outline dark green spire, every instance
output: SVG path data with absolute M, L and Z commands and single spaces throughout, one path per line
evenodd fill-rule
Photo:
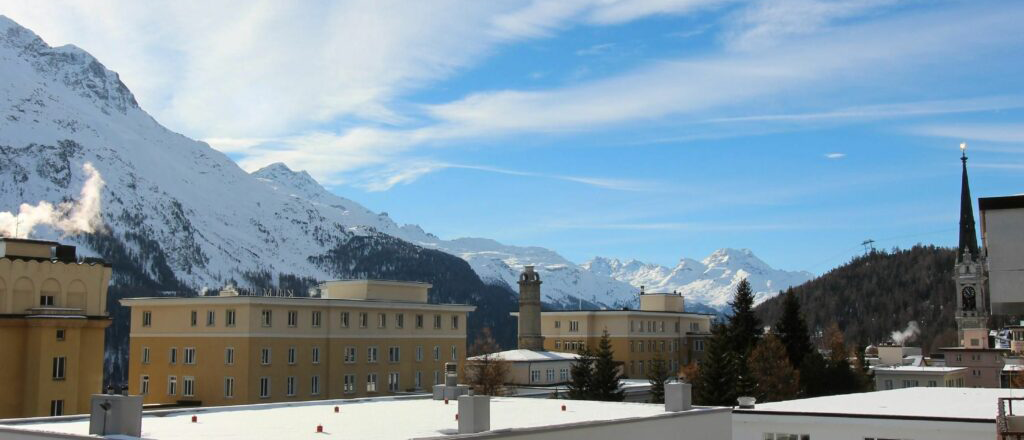
M 968 250 L 973 258 L 977 258 L 979 254 L 977 236 L 973 211 L 972 198 L 971 198 L 966 165 L 967 159 L 965 152 L 966 147 L 966 143 L 961 144 L 962 156 L 962 178 L 961 201 L 959 232 L 959 245 L 957 251 L 957 262 L 962 260 L 965 249 Z

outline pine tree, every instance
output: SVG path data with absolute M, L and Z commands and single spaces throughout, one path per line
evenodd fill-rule
M 592 351 L 587 347 L 583 347 L 577 353 L 579 356 L 570 368 L 571 376 L 570 381 L 567 385 L 568 393 L 568 398 L 574 400 L 589 400 L 593 398 L 593 386 L 592 388 L 594 358 Z
M 799 370 L 799 374 L 801 389 L 801 393 L 803 397 L 814 397 L 823 396 L 831 394 L 829 379 L 830 369 L 825 359 L 816 351 L 812 351 L 805 356 Z
M 619 382 L 624 378 L 620 372 L 619 365 L 614 359 L 614 353 L 612 349 L 608 332 L 604 330 L 597 349 L 594 353 L 594 368 L 591 382 L 592 390 L 592 399 L 602 401 L 622 401 L 624 398 L 624 393 Z
M 665 384 L 670 377 L 670 373 L 667 362 L 661 357 L 660 353 L 656 353 L 655 357 L 651 362 L 650 367 L 647 373 L 647 377 L 651 385 L 650 391 L 652 396 L 652 403 L 664 403 L 665 388 Z
M 785 347 L 775 335 L 769 334 L 764 336 L 752 352 L 748 362 L 748 370 L 752 378 L 756 382 L 754 397 L 763 402 L 786 400 L 796 397 L 800 387 L 798 373 L 789 362 Z
M 799 369 L 805 356 L 813 351 L 813 347 L 810 341 L 810 337 L 806 322 L 803 317 L 800 310 L 800 302 L 791 288 L 784 294 L 782 315 L 776 324 L 774 330 L 785 347 L 790 362 L 793 367 Z
M 753 310 L 754 296 L 748 280 L 744 279 L 739 282 L 733 301 L 729 303 L 733 311 L 729 323 L 729 335 L 734 352 L 745 358 L 756 345 L 758 339 L 763 333 L 762 323 Z
M 469 350 L 470 355 L 477 358 L 471 361 L 467 361 L 464 365 L 465 376 L 476 394 L 495 396 L 501 395 L 504 390 L 504 385 L 508 382 L 510 367 L 508 362 L 494 355 L 501 350 L 492 335 L 489 327 L 484 327 Z
M 704 360 L 698 367 L 698 373 L 693 383 L 695 402 L 703 405 L 732 406 L 736 404 L 735 383 L 735 355 L 730 346 L 730 340 L 727 328 L 721 324 L 715 324 L 712 329 L 712 335 L 708 342 Z

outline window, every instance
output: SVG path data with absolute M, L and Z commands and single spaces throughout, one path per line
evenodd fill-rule
M 194 327 L 197 326 L 197 321 L 198 313 L 196 310 L 192 310 L 191 312 L 190 310 L 190 326 Z
M 659 351 L 661 352 L 665 352 L 666 350 L 666 341 L 660 341 L 659 347 Z
M 563 382 L 568 381 L 569 377 L 569 370 L 566 368 L 561 368 L 559 372 L 559 380 Z
M 54 306 L 55 302 L 55 297 L 51 295 L 44 295 L 40 297 L 40 306 L 44 307 L 49 306 Z
M 183 396 L 188 397 L 194 397 L 195 378 L 191 376 L 184 376 L 183 379 Z
M 433 351 L 433 355 L 434 361 L 439 361 L 440 359 L 440 347 L 438 346 L 434 346 Z
M 145 327 L 150 327 L 152 323 L 152 313 L 149 311 L 143 311 L 142 314 L 142 326 Z
M 320 376 L 316 375 L 311 376 L 311 382 L 310 395 L 320 395 Z
M 424 322 L 424 316 L 420 314 L 416 314 L 418 315 L 415 315 L 415 328 L 419 329 L 423 328 Z
M 643 374 L 644 372 L 644 361 L 640 360 L 639 362 L 638 360 L 638 369 L 639 373 Z
M 906 388 L 915 387 L 919 386 L 918 380 L 902 380 L 903 388 Z
M 562 347 L 562 341 L 560 340 L 556 340 L 555 342 L 555 346 L 556 350 L 560 350 Z M 630 345 L 632 352 L 632 342 Z
M 555 378 L 555 370 L 553 369 L 547 369 L 546 372 L 546 378 L 547 382 L 554 382 Z
M 458 329 L 459 327 L 459 316 L 456 315 L 451 317 L 452 325 L 452 329 Z
M 674 325 L 674 330 L 676 333 L 680 333 L 680 329 L 681 327 L 680 322 L 676 321 Z
M 143 395 L 147 395 L 149 392 L 149 375 L 142 375 L 140 378 L 139 394 Z
M 272 327 L 272 310 L 266 309 L 261 310 L 261 322 L 263 327 Z
M 224 377 L 224 398 L 233 398 L 234 394 L 234 377 Z
M 704 340 L 699 339 L 694 341 L 694 350 L 700 352 L 704 351 Z
M 541 374 L 540 370 L 531 370 L 530 381 L 532 383 L 539 383 L 540 381 Z
M 207 312 L 207 316 L 206 325 L 209 326 L 214 326 L 215 322 L 216 312 L 212 310 L 208 310 Z
M 169 376 L 168 379 L 168 395 L 172 395 L 172 396 L 177 394 L 177 380 L 176 376 Z
M 956 354 L 956 361 L 960 362 L 961 360 L 962 362 L 962 354 Z
M 376 363 L 378 359 L 378 347 L 374 346 L 372 346 L 367 348 L 367 362 L 370 363 Z
M 343 382 L 343 393 L 350 394 L 355 392 L 355 386 L 356 378 L 354 374 L 345 374 Z
M 569 331 L 572 332 L 578 332 L 579 330 L 579 321 L 569 321 L 570 326 Z
M 340 313 L 340 317 L 341 327 L 344 328 L 348 328 L 350 325 L 350 316 L 349 312 L 342 312 Z
M 664 331 L 665 333 L 665 323 L 664 321 L 660 321 L 660 325 L 659 326 L 660 330 L 659 331 L 663 333 Z
M 286 379 L 286 396 L 295 396 L 296 393 L 295 388 L 295 376 L 288 376 Z
M 236 312 L 233 308 L 226 311 L 225 325 L 228 327 L 234 327 L 236 323 Z
M 376 392 L 377 388 L 377 373 L 370 373 L 367 375 L 366 392 Z
M 440 371 L 435 370 L 433 373 L 433 385 L 437 385 L 441 383 L 441 378 Z
M 319 347 L 312 347 L 311 351 L 312 361 L 313 364 L 319 364 L 320 362 L 320 351 Z
M 414 377 L 414 388 L 417 389 L 421 389 L 422 385 L 422 372 L 420 371 L 416 371 Z
M 66 337 L 66 330 L 64 329 L 57 329 L 56 332 L 56 340 L 59 341 L 64 341 Z
M 298 322 L 298 312 L 293 310 L 287 312 L 287 326 L 290 327 L 296 327 Z
M 142 350 L 142 363 L 145 364 L 149 364 L 150 362 L 150 351 L 149 347 L 143 347 Z
M 359 315 L 359 324 L 360 328 L 366 328 L 368 325 L 368 315 L 367 313 L 361 312 Z
M 799 434 L 777 433 L 763 433 L 763 440 L 810 440 L 811 436 L 808 434 Z
M 225 364 L 228 365 L 233 365 L 234 363 L 234 351 L 233 347 L 226 347 L 225 350 Z
M 559 320 L 555 320 L 557 321 L 554 321 L 554 328 L 559 329 L 561 328 L 561 323 Z M 631 331 L 633 326 L 631 321 Z
M 386 313 L 378 313 L 378 328 L 385 328 L 386 326 L 387 321 L 387 317 Z
M 344 363 L 352 363 L 356 362 L 356 347 L 349 346 L 344 348 Z
M 173 347 L 169 349 L 169 364 L 176 364 L 177 360 L 177 348 Z
M 270 398 L 270 377 L 261 377 L 259 384 L 259 398 Z
M 436 329 L 441 329 L 442 318 L 441 315 L 434 315 L 434 321 L 433 328 Z
M 928 383 L 928 387 L 937 387 L 937 381 L 933 380 L 929 380 Z
M 457 346 L 453 345 L 452 347 L 451 345 L 450 355 L 451 353 L 451 360 L 456 361 L 454 360 L 458 360 L 457 353 Z
M 64 415 L 64 400 L 51 400 L 50 405 L 50 416 L 60 416 Z
M 315 328 L 319 328 L 321 325 L 321 312 L 319 311 L 313 311 L 311 315 L 311 326 Z
M 893 381 L 890 379 L 886 379 L 884 382 L 884 388 L 887 390 L 892 390 L 893 388 Z
M 404 314 L 400 313 L 399 313 L 395 315 L 395 322 L 396 328 L 404 328 Z
M 261 348 L 260 355 L 260 361 L 262 365 L 271 365 L 271 349 L 266 347 L 263 348 Z
M 399 391 L 400 384 L 399 383 L 399 372 L 392 372 L 388 374 L 388 392 L 395 392 Z
M 416 348 L 416 361 L 420 363 L 423 359 L 423 346 L 419 344 Z
M 976 377 L 980 377 L 982 374 L 981 375 L 981 370 L 976 369 L 972 369 L 972 376 Z
M 287 356 L 287 363 L 290 365 L 294 365 L 296 362 L 296 347 L 292 346 L 291 345 L 288 349 Z
M 184 364 L 193 365 L 196 363 L 196 349 L 193 347 L 187 347 L 183 349 L 184 355 Z
M 396 346 L 388 347 L 388 361 L 391 363 L 396 363 L 400 361 L 400 347 Z

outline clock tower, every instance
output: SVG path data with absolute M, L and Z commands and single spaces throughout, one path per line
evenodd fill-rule
M 955 319 L 957 324 L 960 346 L 971 348 L 988 348 L 988 308 L 987 283 L 985 255 L 979 250 L 966 164 L 966 143 L 961 145 L 962 155 L 962 180 L 959 231 L 959 242 L 953 279 L 956 285 L 957 305 Z

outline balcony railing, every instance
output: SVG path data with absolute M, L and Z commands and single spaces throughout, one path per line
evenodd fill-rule
M 25 312 L 30 315 L 84 315 L 84 310 L 81 308 L 57 307 L 53 306 L 39 306 L 41 307 L 28 308 Z
M 1024 440 L 1024 414 L 1020 415 L 1015 414 L 1014 403 L 1017 402 L 1017 408 L 1024 413 L 1024 397 L 1016 397 L 1012 398 L 998 398 L 998 413 L 996 421 L 997 427 L 997 440 Z

